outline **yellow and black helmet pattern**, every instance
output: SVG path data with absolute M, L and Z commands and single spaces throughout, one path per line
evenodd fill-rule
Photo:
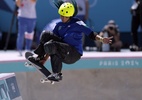
M 62 16 L 68 17 L 72 17 L 74 15 L 75 9 L 72 3 L 66 2 L 62 4 L 59 8 L 58 13 Z

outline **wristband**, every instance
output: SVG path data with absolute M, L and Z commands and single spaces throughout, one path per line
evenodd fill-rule
M 105 38 L 101 37 L 100 38 L 100 42 L 104 43 L 103 42 L 103 39 Z

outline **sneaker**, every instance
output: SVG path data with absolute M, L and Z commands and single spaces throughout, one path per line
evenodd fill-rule
M 40 60 L 38 60 L 34 57 L 33 56 L 29 56 L 28 59 L 30 63 L 38 69 L 42 69 L 42 65 L 43 66 L 39 61 Z
M 52 74 L 48 76 L 48 80 L 57 81 L 57 82 L 61 80 L 62 80 L 62 73 L 52 73 Z
M 36 61 L 42 64 L 43 65 L 44 65 L 46 61 L 49 57 L 48 55 L 43 55 L 45 56 L 40 56 L 34 57 L 35 61 Z
M 42 57 L 38 57 L 40 56 L 35 57 L 34 55 L 32 56 L 30 56 L 27 58 L 31 60 L 31 58 L 33 62 L 33 60 L 40 63 L 40 61 L 44 58 Z
M 40 56 L 36 57 L 39 58 L 39 62 L 44 65 L 47 60 L 49 57 L 49 55 L 46 55 L 42 56 L 38 57 Z

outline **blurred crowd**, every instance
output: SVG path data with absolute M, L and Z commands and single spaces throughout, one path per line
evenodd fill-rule
M 109 37 L 113 36 L 112 43 L 110 44 L 106 44 L 96 41 L 97 51 L 109 52 L 110 51 L 120 51 L 122 47 L 122 41 L 120 39 L 120 33 L 118 27 L 118 26 L 115 22 L 114 20 L 109 20 L 107 24 L 108 25 L 105 25 L 101 32 L 99 34 L 100 36 L 105 37 Z
M 17 8 L 18 15 L 17 13 L 18 24 L 17 26 L 18 31 L 16 44 L 16 48 L 19 52 L 21 56 L 23 50 L 29 51 L 33 49 L 32 46 L 34 41 L 33 40 L 37 34 L 35 34 L 36 18 L 37 18 L 36 13 L 36 0 L 15 0 L 15 2 L 17 6 L 18 10 Z M 120 52 L 123 47 L 123 43 L 121 39 L 121 30 L 119 30 L 119 26 L 115 20 L 110 18 L 106 24 L 107 25 L 102 26 L 102 30 L 99 31 L 101 32 L 98 32 L 99 35 L 103 37 L 108 37 L 113 36 L 112 43 L 110 44 L 105 44 L 97 41 L 93 41 L 95 45 L 93 46 L 97 48 L 95 49 L 91 49 L 101 52 Z M 131 20 L 131 31 L 132 43 L 129 47 L 129 50 L 132 51 L 141 51 L 142 49 L 141 49 L 142 47 L 139 42 L 139 31 L 138 31 L 140 28 L 140 34 L 142 30 L 142 1 L 140 0 L 134 0 L 134 2 L 131 6 L 130 8 Z M 77 17 L 83 21 L 85 24 L 89 18 L 89 0 L 76 0 L 78 7 L 78 14 L 75 16 Z M 54 19 L 46 25 L 43 29 L 44 30 L 52 31 L 56 23 L 60 21 L 59 17 L 58 19 Z M 83 35 L 84 37 L 82 41 L 84 50 L 86 50 L 85 47 L 85 35 Z M 62 0 L 65 1 L 70 2 L 70 0 Z M 40 36 L 39 34 L 38 37 Z M 82 34 L 84 34 L 83 32 Z M 1 33 L 0 35 L 1 37 Z

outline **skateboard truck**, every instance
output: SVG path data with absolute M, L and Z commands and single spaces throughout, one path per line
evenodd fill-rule
M 48 78 L 42 78 L 41 77 L 40 82 L 43 83 L 47 82 L 53 85 L 55 82 L 47 79 Z

